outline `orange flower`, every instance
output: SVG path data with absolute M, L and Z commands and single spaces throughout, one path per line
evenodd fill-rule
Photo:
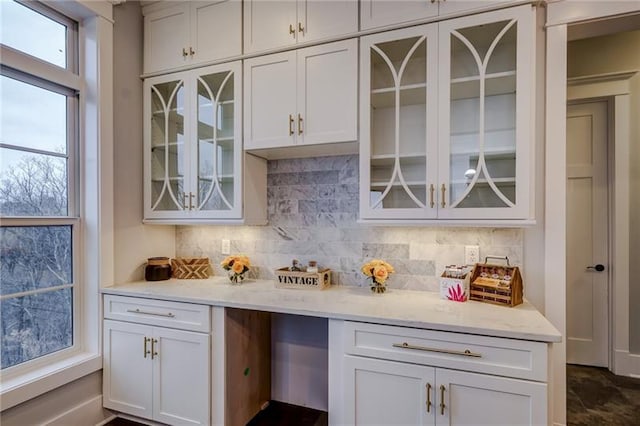
M 238 260 L 235 260 L 231 268 L 232 269 L 234 273 L 239 274 L 243 272 L 244 272 L 245 266 L 243 263 Z
M 388 277 L 389 273 L 388 269 L 383 265 L 379 265 L 374 267 L 373 274 L 377 282 L 381 283 L 381 284 L 385 282 Z

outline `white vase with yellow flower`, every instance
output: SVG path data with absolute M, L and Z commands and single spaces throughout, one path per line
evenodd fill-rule
M 221 263 L 222 268 L 228 271 L 228 275 L 231 282 L 235 284 L 241 283 L 246 277 L 246 275 L 250 269 L 250 262 L 248 257 L 243 255 L 230 255 L 224 259 Z
M 383 260 L 377 259 L 373 259 L 362 266 L 361 270 L 364 275 L 371 279 L 371 290 L 375 293 L 384 293 L 386 290 L 386 284 L 389 274 L 394 273 L 395 271 L 392 265 Z

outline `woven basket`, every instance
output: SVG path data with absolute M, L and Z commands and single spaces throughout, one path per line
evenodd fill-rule
M 205 279 L 210 276 L 211 269 L 209 259 L 208 257 L 203 257 L 201 258 L 177 258 L 171 259 L 172 275 L 174 278 L 183 279 Z

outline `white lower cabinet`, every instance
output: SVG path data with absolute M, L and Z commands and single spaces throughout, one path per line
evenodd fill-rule
M 171 425 L 206 425 L 210 423 L 210 334 L 120 321 L 104 319 L 104 345 L 103 404 L 106 408 Z
M 546 412 L 547 392 L 545 384 L 521 380 L 390 361 L 351 356 L 345 356 L 345 411 L 347 424 L 363 425 L 542 425 L 546 423 Z
M 331 321 L 329 334 L 334 356 L 330 361 L 330 401 L 329 409 L 332 423 L 364 426 L 375 425 L 547 425 L 546 343 L 407 328 L 343 321 Z M 519 358 L 527 359 L 526 366 L 521 369 Z

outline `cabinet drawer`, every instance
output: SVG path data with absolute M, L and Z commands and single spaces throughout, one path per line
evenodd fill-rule
M 547 343 L 455 333 L 345 321 L 343 331 L 345 353 L 350 354 L 463 370 L 532 380 L 547 381 Z
M 203 305 L 121 296 L 104 295 L 104 318 L 112 319 L 179 329 L 206 332 L 210 332 L 210 306 Z

